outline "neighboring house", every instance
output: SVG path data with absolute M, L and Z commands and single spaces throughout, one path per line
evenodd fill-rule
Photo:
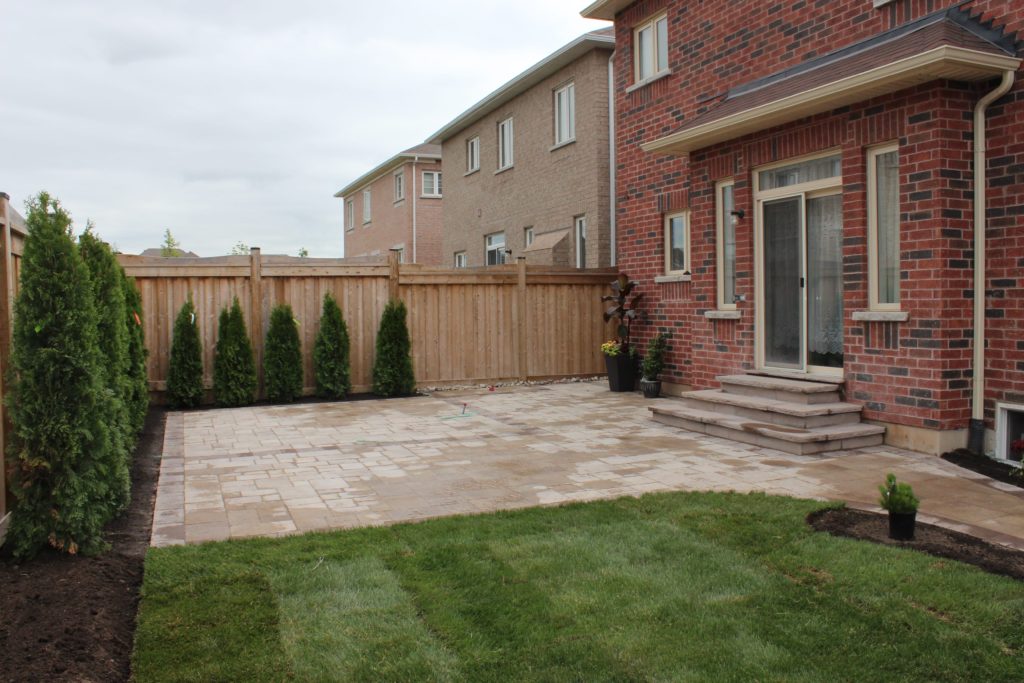
M 609 168 L 609 60 L 615 44 L 611 29 L 585 34 L 502 86 L 438 131 L 429 141 L 442 145 L 446 193 L 444 209 L 443 262 L 456 267 L 473 267 L 503 263 L 524 255 L 530 264 L 604 268 L 612 263 Z
M 758 373 L 767 387 L 779 376 L 837 384 L 868 421 L 885 426 L 887 442 L 936 453 L 967 445 L 987 433 L 989 449 L 1006 458 L 1009 441 L 1024 432 L 1024 86 L 1011 83 L 1020 65 L 1015 33 L 1024 29 L 1024 0 L 836 0 L 824 3 L 705 2 L 601 0 L 584 9 L 584 16 L 615 21 L 617 48 L 615 60 L 618 266 L 641 283 L 649 324 L 637 327 L 641 343 L 659 329 L 673 332 L 668 381 L 702 390 L 718 388 L 720 375 Z M 704 403 L 704 425 L 725 423 Z M 976 169 L 971 155 L 987 148 L 987 160 Z M 983 196 L 974 195 L 976 173 L 983 174 Z M 971 141 L 976 131 L 985 142 L 977 151 Z M 983 129 L 973 123 L 980 106 Z M 712 391 L 704 398 L 726 400 Z
M 423 144 L 401 152 L 352 182 L 334 196 L 343 199 L 344 253 L 346 258 L 376 256 L 386 256 L 390 250 L 398 250 L 402 262 L 441 266 L 442 185 L 441 146 L 433 144 Z

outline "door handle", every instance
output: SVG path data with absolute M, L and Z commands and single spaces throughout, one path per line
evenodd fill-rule
M 799 283 L 800 288 L 805 288 L 805 278 L 800 276 Z

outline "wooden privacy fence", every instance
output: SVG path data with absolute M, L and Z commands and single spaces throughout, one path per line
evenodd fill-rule
M 0 192 L 0 264 L 0 378 L 6 378 L 9 365 L 9 358 L 13 321 L 13 301 L 18 290 L 19 280 L 20 261 L 23 250 L 25 234 L 25 227 L 17 213 L 9 206 L 9 196 L 5 193 Z M 10 430 L 7 407 L 3 401 L 6 391 L 4 381 L 0 380 L 0 544 L 2 544 L 9 519 L 9 507 L 11 499 L 7 489 L 7 476 L 6 451 Z
M 304 392 L 312 393 L 315 386 L 311 356 L 325 293 L 331 293 L 342 308 L 350 333 L 353 391 L 370 390 L 377 330 L 383 310 L 389 298 L 400 297 L 407 307 L 415 373 L 419 385 L 486 382 L 603 374 L 606 370 L 598 347 L 612 333 L 602 316 L 601 298 L 615 274 L 613 270 L 580 270 L 529 266 L 521 258 L 516 264 L 479 269 L 446 269 L 399 264 L 394 252 L 387 262 L 353 264 L 344 260 L 265 256 L 254 248 L 250 255 L 212 258 L 168 258 L 119 255 L 128 276 L 134 277 L 142 295 L 150 388 L 158 394 L 165 391 L 174 319 L 190 292 L 194 298 L 202 342 L 207 386 L 211 386 L 219 312 L 237 296 L 244 310 L 262 379 L 263 346 L 272 307 L 282 303 L 291 304 L 299 327 L 304 359 Z

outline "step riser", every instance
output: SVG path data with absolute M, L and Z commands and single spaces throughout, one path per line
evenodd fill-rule
M 846 424 L 855 424 L 860 422 L 860 412 L 839 413 L 830 415 L 802 416 L 773 412 L 769 410 L 758 410 L 742 406 L 731 405 L 714 401 L 706 401 L 698 399 L 684 397 L 679 400 L 685 407 L 748 418 L 755 421 L 771 423 L 789 427 L 808 428 Z
M 722 392 L 745 396 L 762 398 L 806 405 L 840 402 L 839 391 L 833 391 L 808 394 L 775 389 L 768 389 L 732 384 L 722 381 Z
M 796 455 L 812 455 L 841 450 L 845 450 L 880 445 L 884 442 L 884 435 L 875 435 L 849 438 L 830 441 L 803 443 L 794 443 L 747 431 L 733 429 L 721 425 L 711 424 L 676 416 L 655 413 L 652 418 L 657 422 L 670 426 L 765 448 L 769 448 Z

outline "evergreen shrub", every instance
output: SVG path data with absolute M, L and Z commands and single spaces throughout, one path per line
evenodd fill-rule
M 218 339 L 215 350 L 214 371 L 214 397 L 217 405 L 224 407 L 246 406 L 253 402 L 257 383 L 254 355 L 239 302 L 236 296 L 231 307 L 222 309 L 219 319 Z
M 272 310 L 265 344 L 264 359 L 264 375 L 267 398 L 273 402 L 290 402 L 302 394 L 303 374 L 301 345 L 297 327 L 292 308 L 287 304 L 280 304 Z
M 121 281 L 124 292 L 126 312 L 125 321 L 128 338 L 128 352 L 127 389 L 126 402 L 135 441 L 143 429 L 149 405 L 149 391 L 146 359 L 148 354 L 145 345 L 143 323 L 143 313 L 141 296 L 133 278 L 127 277 L 121 267 Z
M 204 381 L 202 355 L 202 345 L 195 308 L 190 292 L 188 299 L 179 311 L 174 324 L 166 394 L 169 405 L 178 409 L 198 407 L 204 398 Z
M 325 398 L 340 399 L 345 397 L 351 389 L 350 368 L 350 340 L 347 326 L 340 308 L 332 295 L 328 293 L 324 298 L 320 325 L 315 341 L 313 355 L 317 395 Z
M 376 342 L 376 356 L 373 368 L 373 392 L 384 397 L 411 395 L 415 390 L 415 381 L 411 353 L 411 344 L 406 321 L 407 314 L 405 304 L 396 298 L 388 303 L 383 313 Z

